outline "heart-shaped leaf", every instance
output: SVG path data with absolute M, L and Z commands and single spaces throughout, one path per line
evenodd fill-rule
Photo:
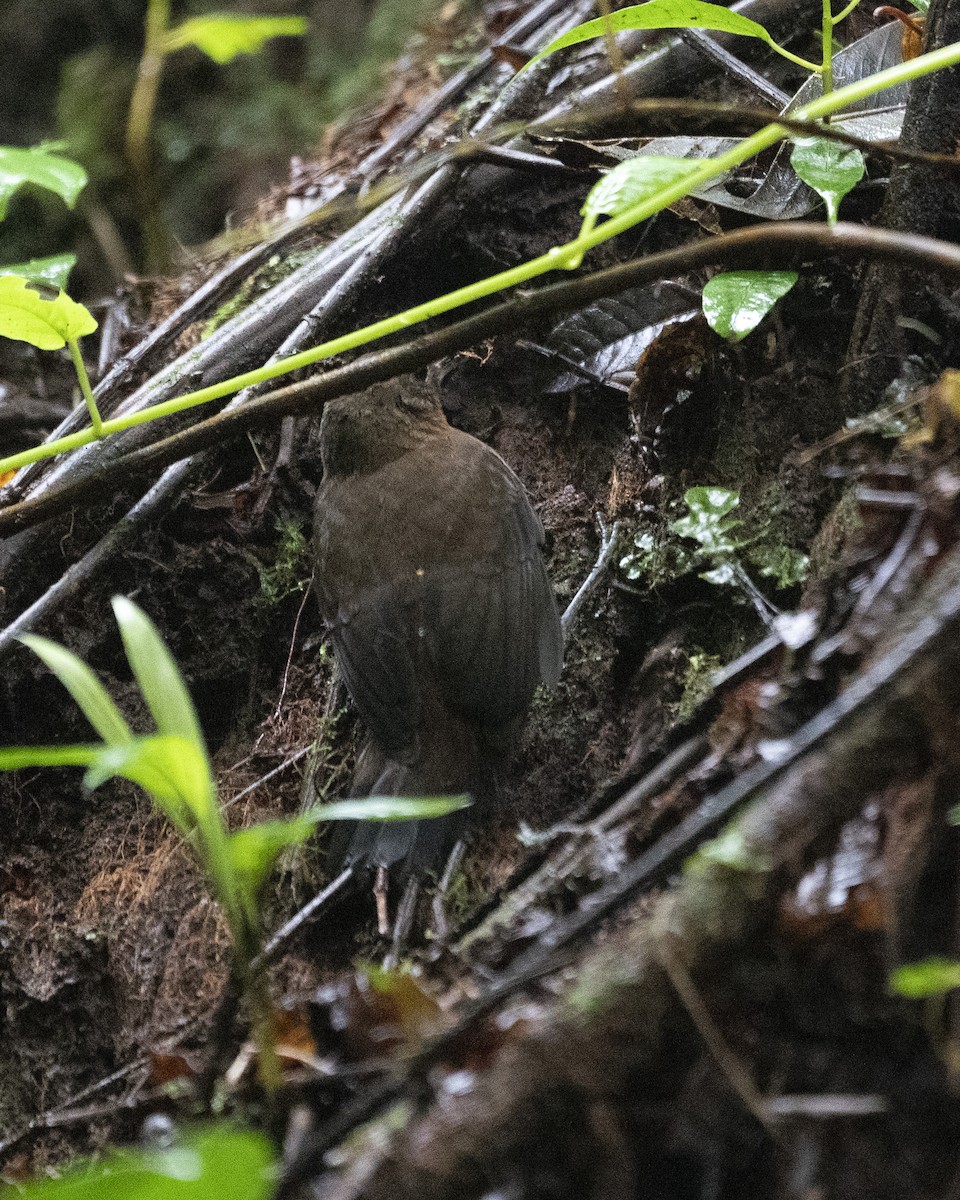
M 801 138 L 795 140 L 790 159 L 792 167 L 801 180 L 818 193 L 825 201 L 829 224 L 835 224 L 838 218 L 839 203 L 856 185 L 864 175 L 865 167 L 863 156 L 859 150 L 826 138 Z
M 719 334 L 735 344 L 755 328 L 781 297 L 787 294 L 797 281 L 797 272 L 742 271 L 717 274 L 703 288 L 703 311 L 710 326 Z
M 590 223 L 601 215 L 614 216 L 650 198 L 689 175 L 702 165 L 703 160 L 693 161 L 687 159 L 661 156 L 639 156 L 619 163 L 605 174 L 590 191 L 581 211 Z

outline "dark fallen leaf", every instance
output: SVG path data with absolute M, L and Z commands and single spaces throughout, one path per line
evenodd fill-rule
M 687 285 L 665 281 L 624 292 L 618 296 L 605 298 L 569 316 L 556 325 L 544 341 L 548 349 L 554 349 L 583 371 L 563 371 L 547 387 L 547 392 L 565 392 L 590 379 L 624 390 L 630 387 L 638 359 L 669 324 L 687 319 L 699 309 L 698 297 Z

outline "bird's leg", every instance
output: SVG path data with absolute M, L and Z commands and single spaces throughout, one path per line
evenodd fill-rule
M 383 865 L 378 865 L 375 878 L 374 893 L 377 915 L 378 932 L 382 937 L 389 933 L 390 928 L 388 910 L 388 869 Z
M 397 913 L 390 950 L 384 960 L 384 968 L 389 970 L 396 967 L 408 939 L 416 908 L 420 888 L 419 881 L 414 875 L 408 879 Z
M 455 844 L 449 856 L 432 903 L 433 922 L 435 935 L 440 942 L 446 941 L 450 931 L 445 908 L 445 900 L 454 874 L 462 861 L 465 845 L 463 840 L 459 839 Z

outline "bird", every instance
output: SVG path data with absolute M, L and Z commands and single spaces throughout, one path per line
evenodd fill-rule
M 410 873 L 439 870 L 470 818 L 474 823 L 499 800 L 504 774 L 538 685 L 556 686 L 561 669 L 563 642 L 556 602 L 543 559 L 544 529 L 515 473 L 493 448 L 448 423 L 435 385 L 407 375 L 325 404 L 319 438 L 324 475 L 316 496 L 313 537 L 315 590 L 340 673 L 367 732 L 349 789 L 352 796 L 429 796 L 470 794 L 473 807 L 426 821 L 358 822 L 344 839 L 343 863 Z

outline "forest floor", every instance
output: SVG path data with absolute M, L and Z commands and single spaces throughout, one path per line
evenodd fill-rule
M 74 769 L 0 776 L 0 967 L 4 1053 L 0 1058 L 0 1138 L 8 1182 L 137 1134 L 150 1113 L 197 1116 L 213 1050 L 231 1067 L 216 1102 L 285 1136 L 289 1194 L 389 1196 L 938 1197 L 958 1194 L 960 1110 L 950 998 L 914 1002 L 889 990 L 890 971 L 908 962 L 957 956 L 957 755 L 960 594 L 960 425 L 956 365 L 960 327 L 950 282 L 893 283 L 908 319 L 891 334 L 882 381 L 854 378 L 871 268 L 809 253 L 795 287 L 753 334 L 734 346 L 714 334 L 699 311 L 701 268 L 497 335 L 443 359 L 442 399 L 450 422 L 491 444 L 519 474 L 545 526 L 547 566 L 562 610 L 576 594 L 616 524 L 617 549 L 570 629 L 560 686 L 536 699 L 503 806 L 473 838 L 445 901 L 450 931 L 440 931 L 428 887 L 400 970 L 371 969 L 389 952 L 366 879 L 286 943 L 270 975 L 289 1067 L 280 1108 L 268 1116 L 244 1050 L 244 1026 L 213 1026 L 229 975 L 228 933 L 189 852 L 141 792 L 119 781 L 85 792 Z M 199 712 L 231 829 L 344 793 L 359 739 L 310 590 L 312 502 L 321 475 L 316 414 L 292 427 L 293 453 L 274 469 L 284 438 L 276 420 L 194 456 L 180 487 L 97 572 L 74 584 L 69 576 L 154 480 L 128 482 L 87 504 L 11 534 L 0 550 L 5 624 L 67 580 L 31 627 L 73 648 L 97 673 L 134 724 L 146 717 L 109 614 L 112 594 L 131 596 L 157 623 L 181 668 Z M 563 170 L 485 162 L 456 168 L 428 206 L 390 217 L 402 234 L 327 316 L 327 335 L 357 327 L 574 238 L 583 197 L 609 158 L 593 137 L 531 142 Z M 169 361 L 186 374 L 211 337 L 233 338 L 237 362 L 272 353 L 304 312 L 248 337 L 244 311 L 342 233 L 308 229 L 289 256 L 261 265 L 230 302 L 185 322 L 158 358 L 137 365 L 123 391 L 150 388 Z M 333 191 L 439 86 L 427 64 L 405 61 L 380 107 L 341 133 L 262 205 L 261 220 Z M 6 646 L 0 700 L 5 743 L 83 742 L 90 733 L 54 678 L 20 645 Z M 737 493 L 736 579 L 712 583 L 674 530 L 688 489 L 707 486 Z M 745 225 L 744 214 L 689 199 L 595 253 L 591 269 L 683 247 Z M 387 164 L 402 174 L 473 125 L 511 71 L 490 67 L 484 93 L 452 102 Z M 121 358 L 229 262 L 224 256 L 117 301 L 141 313 L 117 354 Z M 287 858 L 271 885 L 264 923 L 274 930 L 328 882 L 322 838 Z M 879 223 L 890 163 L 881 158 L 843 208 L 846 222 Z M 29 392 L 36 359 L 4 348 L 3 372 Z M 687 94 L 736 99 L 738 83 L 700 72 Z M 618 374 L 598 354 L 627 337 L 639 339 Z M 559 85 L 574 88 L 603 66 L 599 50 Z M 69 376 L 55 366 L 44 379 L 48 396 L 69 395 Z M 573 355 L 590 375 L 558 387 Z M 953 211 L 926 234 L 955 238 Z M 539 93 L 512 120 L 550 107 Z

